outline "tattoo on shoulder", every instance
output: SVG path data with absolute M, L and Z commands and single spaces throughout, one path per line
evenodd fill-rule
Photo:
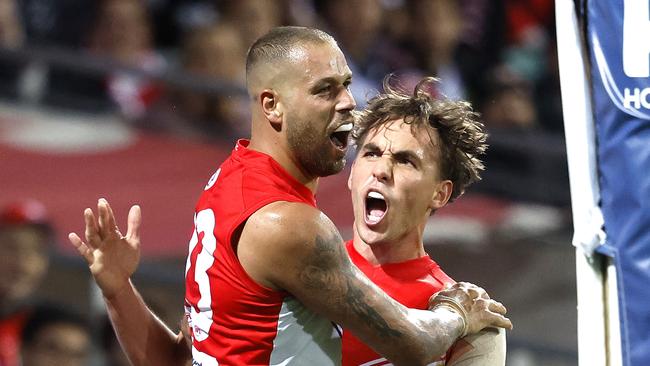
M 320 291 L 327 289 L 331 296 L 327 299 L 335 306 L 348 307 L 353 314 L 364 322 L 366 326 L 384 337 L 393 338 L 399 338 L 403 336 L 402 332 L 391 327 L 389 323 L 367 302 L 368 297 L 372 295 L 367 290 L 356 285 L 354 281 L 353 265 L 349 260 L 341 239 L 338 235 L 334 234 L 328 238 L 316 236 L 312 253 L 306 260 L 305 266 L 300 274 L 300 279 L 307 288 Z

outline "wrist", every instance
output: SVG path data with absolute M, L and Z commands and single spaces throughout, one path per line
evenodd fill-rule
M 447 324 L 453 324 L 453 329 L 451 334 L 455 335 L 455 339 L 459 339 L 465 337 L 468 329 L 466 320 L 463 317 L 456 309 L 446 304 L 437 304 L 430 310 L 436 313 L 441 317 L 448 319 Z
M 129 277 L 121 286 L 116 287 L 109 292 L 102 291 L 102 295 L 106 302 L 114 302 L 119 301 L 119 299 L 123 297 L 132 287 L 132 283 Z
M 439 309 L 443 309 L 456 315 L 460 321 L 459 330 L 459 334 L 458 338 L 464 338 L 468 333 L 469 327 L 468 320 L 468 316 L 467 312 L 464 308 L 459 302 L 454 299 L 450 297 L 438 294 L 434 299 L 435 303 L 431 309 L 434 310 Z

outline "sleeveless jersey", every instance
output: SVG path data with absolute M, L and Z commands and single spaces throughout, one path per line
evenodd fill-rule
M 352 241 L 347 241 L 346 248 L 350 259 L 369 279 L 395 300 L 409 308 L 422 309 L 427 309 L 430 296 L 443 289 L 446 284 L 453 284 L 454 282 L 448 275 L 444 273 L 437 263 L 427 256 L 403 262 L 378 265 L 370 264 L 354 247 Z M 349 331 L 343 330 L 343 366 L 383 366 L 392 365 L 390 362 L 362 342 Z M 432 364 L 435 365 L 444 365 L 443 361 Z
M 186 286 L 185 309 L 193 345 L 192 349 L 193 365 L 209 366 L 220 365 L 339 365 L 341 358 L 340 329 L 327 319 L 310 311 L 288 293 L 264 287 L 252 279 L 242 267 L 236 254 L 236 240 L 233 235 L 251 215 L 264 206 L 277 201 L 299 202 L 316 207 L 313 192 L 296 180 L 268 155 L 248 149 L 248 140 L 240 140 L 230 156 L 210 179 L 197 204 L 194 219 L 194 231 L 190 241 L 186 269 Z

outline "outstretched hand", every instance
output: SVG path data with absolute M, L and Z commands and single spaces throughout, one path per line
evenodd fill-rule
M 70 233 L 68 238 L 88 264 L 90 271 L 105 297 L 109 299 L 113 297 L 129 284 L 129 280 L 137 268 L 140 258 L 140 243 L 139 230 L 141 223 L 141 211 L 139 206 L 135 205 L 131 207 L 128 215 L 126 236 L 122 234 L 116 224 L 115 218 L 111 208 L 107 201 L 103 198 L 98 201 L 97 211 L 98 219 L 90 208 L 84 209 L 85 233 L 85 242 L 75 233 Z

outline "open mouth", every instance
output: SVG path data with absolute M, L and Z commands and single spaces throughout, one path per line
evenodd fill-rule
M 380 192 L 370 191 L 366 197 L 365 202 L 365 218 L 366 224 L 371 225 L 376 225 L 382 220 L 385 215 L 387 211 L 387 203 L 383 195 Z
M 345 123 L 340 126 L 330 135 L 330 139 L 335 146 L 340 149 L 343 149 L 347 148 L 349 135 L 353 127 L 353 123 Z

